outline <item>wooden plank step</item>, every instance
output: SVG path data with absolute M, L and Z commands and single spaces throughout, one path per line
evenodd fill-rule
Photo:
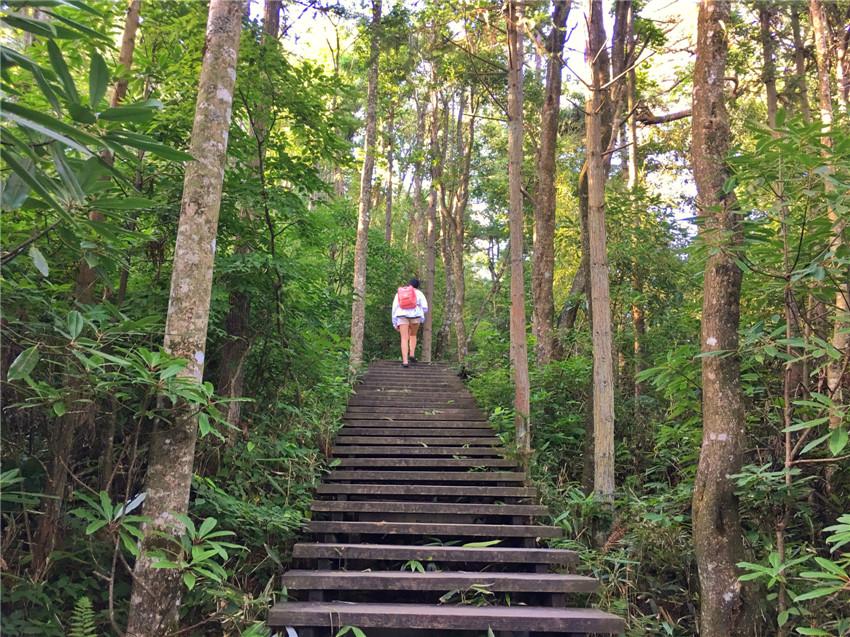
M 418 482 L 524 482 L 526 477 L 525 472 L 495 472 L 473 471 L 450 472 L 440 471 L 394 471 L 332 470 L 325 479 L 331 481 L 393 481 Z
M 469 446 L 495 446 L 499 444 L 499 439 L 495 437 L 437 437 L 427 436 L 405 437 L 351 436 L 342 435 L 337 437 L 335 441 L 338 444 L 396 445 L 401 446 L 419 445 L 452 446 L 462 447 Z
M 306 528 L 310 533 L 321 533 L 399 535 L 414 535 L 428 537 L 483 537 L 491 539 L 514 538 L 555 538 L 563 536 L 563 530 L 559 527 L 536 525 L 460 524 L 436 522 L 394 522 L 372 521 L 309 521 Z
M 344 467 L 424 467 L 461 469 L 475 467 L 507 467 L 516 468 L 516 462 L 508 459 L 496 458 L 474 458 L 470 459 L 440 458 L 358 457 L 356 458 L 340 458 L 335 466 Z
M 370 396 L 352 396 L 348 403 L 348 407 L 373 407 L 380 409 L 476 409 L 475 401 L 470 398 L 382 398 L 374 398 Z
M 376 513 L 456 514 L 498 516 L 511 516 L 538 517 L 547 515 L 548 511 L 546 507 L 539 505 L 456 503 L 381 501 L 363 501 L 332 500 L 328 501 L 312 501 L 311 510 L 315 512 Z
M 492 428 L 488 421 L 484 420 L 478 421 L 465 421 L 407 420 L 393 420 L 390 418 L 376 418 L 372 419 L 354 418 L 344 418 L 345 424 L 354 427 L 387 427 L 391 426 L 396 429 L 405 428 L 432 427 L 458 429 L 475 429 Z
M 498 457 L 506 455 L 506 450 L 496 447 L 441 447 L 419 446 L 399 446 L 347 445 L 337 445 L 332 448 L 331 452 L 334 457 L 347 456 L 392 456 L 396 457 L 417 456 L 449 456 L 462 457 L 466 456 L 485 457 Z
M 396 420 L 486 420 L 484 414 L 476 407 L 451 409 L 445 408 L 437 408 L 417 407 L 411 408 L 399 406 L 360 406 L 356 405 L 348 407 L 345 413 L 346 417 L 358 416 L 362 417 L 367 414 L 372 418 L 382 418 L 388 416 Z
M 567 550 L 536 548 L 483 547 L 477 548 L 445 546 L 389 545 L 385 544 L 298 543 L 293 548 L 293 557 L 305 559 L 332 559 L 355 560 L 394 561 L 416 560 L 422 562 L 448 562 L 494 564 L 544 564 L 570 566 L 577 564 L 578 556 L 576 552 Z
M 432 390 L 425 392 L 418 387 L 410 387 L 390 388 L 370 386 L 359 387 L 356 392 L 357 396 L 405 398 L 426 398 L 444 399 L 463 398 L 467 399 L 472 398 L 472 395 L 460 385 L 457 389 L 436 391 Z
M 271 628 L 290 626 L 296 627 L 313 626 L 336 628 L 349 625 L 365 629 L 380 628 L 404 630 L 434 630 L 525 631 L 618 634 L 625 632 L 625 624 L 621 618 L 596 609 L 558 608 L 527 606 L 498 607 L 494 606 L 407 604 L 376 604 L 333 602 L 282 602 L 274 605 L 269 613 L 268 623 Z
M 317 488 L 316 493 L 322 495 L 357 495 L 380 496 L 390 495 L 399 496 L 405 495 L 420 496 L 473 497 L 506 498 L 534 498 L 537 492 L 535 488 L 529 487 L 503 487 L 481 486 L 451 485 L 414 485 L 404 484 L 400 485 L 382 484 L 320 484 Z
M 445 429 L 436 427 L 408 428 L 382 427 L 359 427 L 345 426 L 340 430 L 338 435 L 357 435 L 362 436 L 367 435 L 405 437 L 436 436 L 444 436 L 457 437 L 460 433 L 465 433 L 471 436 L 478 437 L 487 437 L 496 435 L 494 430 L 488 426 L 465 429 L 461 431 L 454 429 Z
M 468 572 L 456 571 L 433 572 L 389 571 L 357 571 L 311 570 L 292 569 L 282 575 L 282 583 L 288 590 L 339 590 L 400 591 L 436 591 L 467 590 L 475 586 L 496 592 L 575 593 L 592 593 L 598 589 L 599 582 L 594 578 L 571 574 L 537 573 Z

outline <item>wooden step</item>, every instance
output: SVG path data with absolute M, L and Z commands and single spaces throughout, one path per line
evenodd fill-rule
M 311 510 L 315 512 L 377 513 L 451 514 L 482 515 L 482 516 L 535 517 L 547 515 L 548 511 L 545 507 L 538 505 L 484 504 L 470 503 L 444 503 L 422 502 L 378 501 L 354 501 L 341 500 L 337 501 L 314 501 L 311 505 Z
M 457 429 L 481 429 L 488 428 L 492 430 L 491 426 L 486 420 L 476 421 L 452 421 L 418 420 L 393 420 L 389 418 L 364 419 L 362 418 L 346 418 L 344 421 L 346 425 L 356 427 L 387 427 L 392 426 L 393 428 L 400 429 L 431 427 Z
M 624 621 L 618 617 L 595 609 L 557 608 L 526 606 L 499 607 L 491 606 L 414 604 L 376 604 L 333 602 L 282 602 L 274 605 L 270 611 L 268 623 L 272 628 L 289 626 L 298 627 L 310 626 L 325 627 L 355 626 L 362 629 L 381 628 L 404 630 L 427 630 L 528 631 L 574 633 L 621 634 L 625 629 Z
M 537 525 L 456 524 L 450 523 L 428 522 L 334 521 L 309 521 L 306 528 L 310 533 L 325 534 L 367 534 L 390 535 L 416 535 L 426 537 L 482 537 L 495 540 L 505 538 L 552 538 L 561 537 L 563 533 L 560 527 Z
M 375 407 L 382 408 L 387 407 L 407 409 L 467 409 L 476 407 L 474 400 L 470 398 L 464 398 L 442 399 L 429 397 L 413 398 L 383 397 L 354 395 L 348 402 L 349 407 Z
M 516 462 L 507 459 L 495 458 L 476 458 L 468 459 L 446 458 L 410 458 L 396 457 L 392 458 L 382 457 L 359 457 L 355 458 L 338 458 L 335 467 L 378 467 L 382 468 L 407 467 L 421 467 L 458 469 L 478 467 L 484 468 L 495 467 L 516 467 Z
M 460 435 L 467 434 L 474 437 L 487 437 L 496 435 L 493 429 L 488 426 L 472 428 L 461 430 L 450 428 L 429 427 L 411 428 L 381 427 L 354 427 L 346 425 L 339 432 L 340 436 L 356 435 L 397 436 L 395 437 L 408 436 L 418 437 L 425 436 L 447 436 L 456 437 Z
M 397 561 L 416 560 L 425 563 L 432 562 L 441 563 L 445 562 L 495 564 L 542 564 L 566 566 L 574 566 L 579 559 L 575 551 L 542 548 L 482 547 L 478 548 L 449 546 L 392 545 L 382 544 L 298 543 L 293 548 L 293 557 L 304 559 L 331 559 L 354 560 Z
M 423 436 L 408 437 L 350 436 L 341 435 L 336 438 L 336 444 L 342 445 L 346 444 L 355 445 L 392 445 L 397 446 L 430 445 L 446 447 L 455 446 L 459 447 L 474 446 L 497 446 L 500 440 L 496 437 L 445 437 Z
M 424 482 L 514 482 L 523 483 L 526 478 L 525 472 L 496 472 L 474 471 L 447 472 L 443 471 L 397 471 L 333 470 L 326 476 L 326 480 L 333 481 L 379 481 Z
M 593 578 L 570 574 L 533 573 L 467 572 L 455 571 L 433 572 L 389 571 L 360 571 L 308 570 L 293 569 L 283 573 L 282 584 L 289 590 L 334 590 L 435 591 L 468 590 L 474 586 L 495 592 L 574 593 L 592 593 L 598 589 L 598 581 Z
M 322 484 L 317 487 L 316 494 L 325 495 L 410 496 L 427 496 L 501 498 L 532 498 L 536 496 L 536 489 L 529 487 L 504 487 L 453 485 L 416 485 L 404 484 L 400 485 L 384 484 L 340 484 Z
M 345 456 L 379 456 L 377 455 L 402 457 L 409 456 L 454 456 L 458 457 L 467 456 L 502 456 L 507 453 L 504 449 L 497 447 L 447 447 L 425 446 L 385 446 L 363 445 L 338 445 L 331 448 L 332 455 L 336 457 Z
M 354 406 L 348 408 L 344 415 L 346 419 L 383 418 L 388 416 L 395 420 L 432 420 L 477 421 L 486 420 L 478 408 L 464 409 L 413 409 L 390 407 L 370 407 Z

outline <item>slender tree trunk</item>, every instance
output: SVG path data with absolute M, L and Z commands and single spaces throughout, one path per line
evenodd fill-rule
M 527 350 L 523 262 L 523 225 L 524 217 L 522 187 L 523 138 L 523 37 L 521 29 L 522 4 L 516 0 L 508 0 L 506 7 L 508 58 L 508 168 L 510 215 L 510 252 L 511 272 L 510 347 L 515 386 L 515 420 L 517 448 L 524 461 L 528 461 L 531 451 L 530 393 Z
M 372 0 L 372 11 L 369 73 L 368 78 L 366 128 L 364 145 L 365 153 L 361 176 L 357 234 L 354 259 L 353 294 L 351 330 L 350 370 L 355 371 L 361 366 L 363 355 L 363 340 L 365 324 L 366 277 L 368 238 L 370 222 L 372 183 L 375 159 L 375 149 L 377 114 L 378 80 L 380 46 L 381 0 Z
M 553 278 L 554 266 L 554 243 L 556 200 L 555 178 L 562 68 L 563 64 L 562 56 L 566 35 L 566 24 L 570 7 L 570 0 L 555 0 L 554 5 L 551 30 L 547 42 L 547 54 L 546 83 L 541 125 L 537 172 L 538 189 L 535 203 L 534 220 L 532 274 L 533 312 L 532 328 L 536 339 L 537 364 L 546 365 L 552 358 L 556 342 L 553 328 L 554 312 Z
M 66 390 L 70 408 L 62 418 L 60 425 L 51 430 L 48 443 L 51 453 L 51 464 L 45 489 L 44 510 L 38 521 L 33 544 L 30 571 L 34 579 L 39 580 L 47 572 L 49 555 L 55 547 L 68 478 L 68 468 L 72 463 L 73 447 L 76 433 L 85 423 L 94 420 L 96 405 L 88 402 L 78 378 L 70 378 Z M 119 105 L 126 95 L 128 80 L 126 74 L 131 70 L 142 0 L 130 0 L 127 9 L 119 60 L 124 73 L 114 85 L 110 103 L 112 107 Z M 78 264 L 74 293 L 75 300 L 82 304 L 91 304 L 94 298 L 94 287 L 97 275 L 83 258 Z M 101 222 L 105 219 L 103 213 L 93 210 L 89 216 L 92 221 Z M 105 442 L 104 446 L 111 457 L 111 435 Z M 113 159 L 112 154 L 107 152 L 103 157 L 111 166 Z
M 841 355 L 836 358 L 828 358 L 826 374 L 829 393 L 835 406 L 830 409 L 829 426 L 833 429 L 841 426 L 844 412 L 843 375 L 845 360 L 850 352 L 850 336 L 847 332 L 850 321 L 850 291 L 846 269 L 841 276 L 842 268 L 836 263 L 836 269 L 839 273 L 836 292 L 831 341 L 833 346 Z M 829 27 L 821 0 L 810 0 L 809 4 L 817 57 L 818 75 L 818 90 L 821 125 L 823 133 L 821 140 L 824 147 L 823 153 L 828 173 L 825 179 L 825 189 L 829 197 L 834 189 L 828 175 L 832 173 L 832 131 L 833 111 L 829 64 L 830 60 Z M 830 247 L 833 255 L 847 243 L 845 238 L 846 226 L 845 221 L 838 215 L 829 199 L 827 205 L 828 216 L 833 229 L 833 236 Z
M 474 150 L 475 132 L 475 124 L 477 105 L 470 104 L 470 114 L 467 128 L 466 145 L 461 155 L 461 164 L 453 208 L 452 247 L 451 253 L 453 264 L 455 298 L 454 325 L 457 344 L 457 361 L 463 366 L 467 353 L 467 340 L 464 319 L 465 292 L 464 255 L 465 219 L 469 196 L 469 184 L 472 155 Z M 475 99 L 472 95 L 470 102 Z
M 195 160 L 188 163 L 184 179 L 183 198 L 175 250 L 164 346 L 169 353 L 187 360 L 187 367 L 179 374 L 198 383 L 202 382 L 217 229 L 244 3 L 227 0 L 211 0 L 190 151 Z M 173 551 L 173 545 L 164 535 L 178 536 L 185 528 L 174 516 L 187 512 L 197 434 L 197 415 L 185 405 L 177 405 L 171 422 L 160 421 L 152 435 L 149 455 L 144 512 L 153 522 L 145 526 L 140 555 L 135 564 L 127 633 L 129 637 L 145 637 L 165 634 L 176 624 L 181 585 L 178 570 L 154 568 L 153 550 Z
M 601 112 L 605 104 L 597 68 L 599 57 L 597 53 L 600 46 L 605 46 L 605 40 L 594 36 L 601 30 L 595 27 L 603 21 L 602 0 L 588 0 L 589 35 L 586 57 L 592 76 L 593 85 L 586 109 L 586 134 L 588 205 L 589 265 L 592 316 L 593 368 L 594 475 L 594 490 L 598 497 L 607 501 L 613 500 L 614 488 L 614 420 L 613 335 L 611 318 L 604 193 L 605 183 L 605 171 L 603 157 Z
M 427 227 L 422 191 L 422 185 L 425 129 L 426 124 L 427 104 L 417 102 L 417 125 L 415 141 L 415 158 L 413 168 L 413 199 L 412 203 L 414 224 L 413 229 L 414 250 L 419 276 L 426 270 L 424 261 Z
M 794 82 L 796 86 L 801 111 L 805 122 L 809 122 L 811 118 L 807 85 L 806 79 L 805 44 L 801 34 L 799 16 L 799 8 L 797 3 L 790 3 L 790 9 L 791 23 L 794 45 L 794 51 L 795 69 Z
M 734 482 L 730 477 L 741 470 L 745 440 L 745 423 L 738 354 L 738 334 L 742 272 L 737 264 L 735 253 L 742 241 L 741 224 L 734 192 L 727 192 L 725 184 L 729 176 L 725 161 L 732 140 L 724 93 L 727 47 L 726 27 L 730 24 L 730 3 L 726 0 L 702 0 L 699 11 L 697 53 L 694 78 L 692 133 L 692 161 L 697 190 L 697 203 L 702 239 L 709 248 L 705 271 L 701 337 L 702 345 L 703 437 L 692 502 L 694 543 L 701 591 L 700 634 L 706 637 L 728 637 L 752 635 L 756 626 L 750 593 L 740 581 L 737 565 L 744 557 L 741 528 Z
M 422 347 L 422 357 L 424 362 L 431 362 L 433 345 L 434 281 L 436 273 L 437 211 L 439 200 L 438 185 L 442 177 L 442 160 L 439 141 L 440 117 L 439 98 L 437 85 L 436 68 L 432 63 L 431 76 L 430 101 L 431 107 L 431 118 L 429 135 L 430 139 L 430 186 L 427 210 L 427 226 L 425 248 L 425 269 L 426 275 L 425 288 L 425 295 L 431 305 L 431 310 L 427 313 L 423 330 Z
M 220 354 L 221 363 L 217 377 L 218 392 L 231 401 L 227 408 L 227 420 L 234 428 L 242 425 L 242 402 L 238 400 L 243 395 L 245 364 L 249 356 L 251 343 L 250 322 L 251 298 L 247 292 L 240 290 L 232 290 L 229 297 L 229 310 L 225 322 L 226 340 L 222 347 Z M 256 156 L 251 159 L 250 165 L 257 173 L 258 183 L 265 189 L 265 159 L 269 130 L 268 117 L 270 104 L 260 102 L 253 117 L 252 134 L 256 147 Z M 263 30 L 263 46 L 275 46 L 279 29 L 281 0 L 265 0 Z M 242 241 L 235 250 L 241 255 L 250 254 L 251 248 Z M 236 429 L 230 429 L 228 435 L 230 442 L 235 442 Z M 241 213 L 246 224 L 251 215 L 250 211 L 244 210 Z M 274 238 L 269 237 L 270 249 Z M 247 435 L 247 428 L 243 426 L 243 433 Z M 279 301 L 277 292 L 275 302 Z
M 386 126 L 387 152 L 388 173 L 386 190 L 385 217 L 385 240 L 389 245 L 392 239 L 393 203 L 393 194 L 392 190 L 393 184 L 394 152 L 394 106 L 390 105 Z

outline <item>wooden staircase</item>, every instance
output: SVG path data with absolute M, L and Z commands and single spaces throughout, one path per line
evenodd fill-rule
M 618 634 L 625 628 L 622 619 L 582 605 L 582 601 L 597 588 L 597 580 L 568 572 L 577 562 L 573 551 L 538 548 L 537 539 L 559 537 L 562 529 L 535 523 L 548 509 L 533 503 L 537 493 L 513 461 L 506 458 L 503 447 L 469 393 L 447 365 L 417 363 L 404 370 L 397 361 L 372 363 L 351 399 L 332 453 L 338 462 L 319 487 L 308 529 L 314 541 L 295 544 L 293 558 L 301 568 L 287 571 L 282 580 L 292 601 L 278 603 L 269 612 L 268 625 L 280 635 L 304 637 L 335 636 L 343 626 L 356 626 L 370 637 L 420 635 L 441 636 L 494 634 L 504 636 Z

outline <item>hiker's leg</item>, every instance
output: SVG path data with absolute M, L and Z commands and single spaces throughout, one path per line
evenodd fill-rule
M 399 323 L 399 330 L 401 342 L 401 347 L 402 361 L 404 364 L 408 364 L 408 352 L 409 330 L 409 325 L 405 323 Z
M 415 357 L 415 351 L 417 343 L 417 335 L 419 324 L 418 322 L 416 323 L 411 323 L 409 327 L 410 327 L 409 336 L 409 353 L 411 357 Z

